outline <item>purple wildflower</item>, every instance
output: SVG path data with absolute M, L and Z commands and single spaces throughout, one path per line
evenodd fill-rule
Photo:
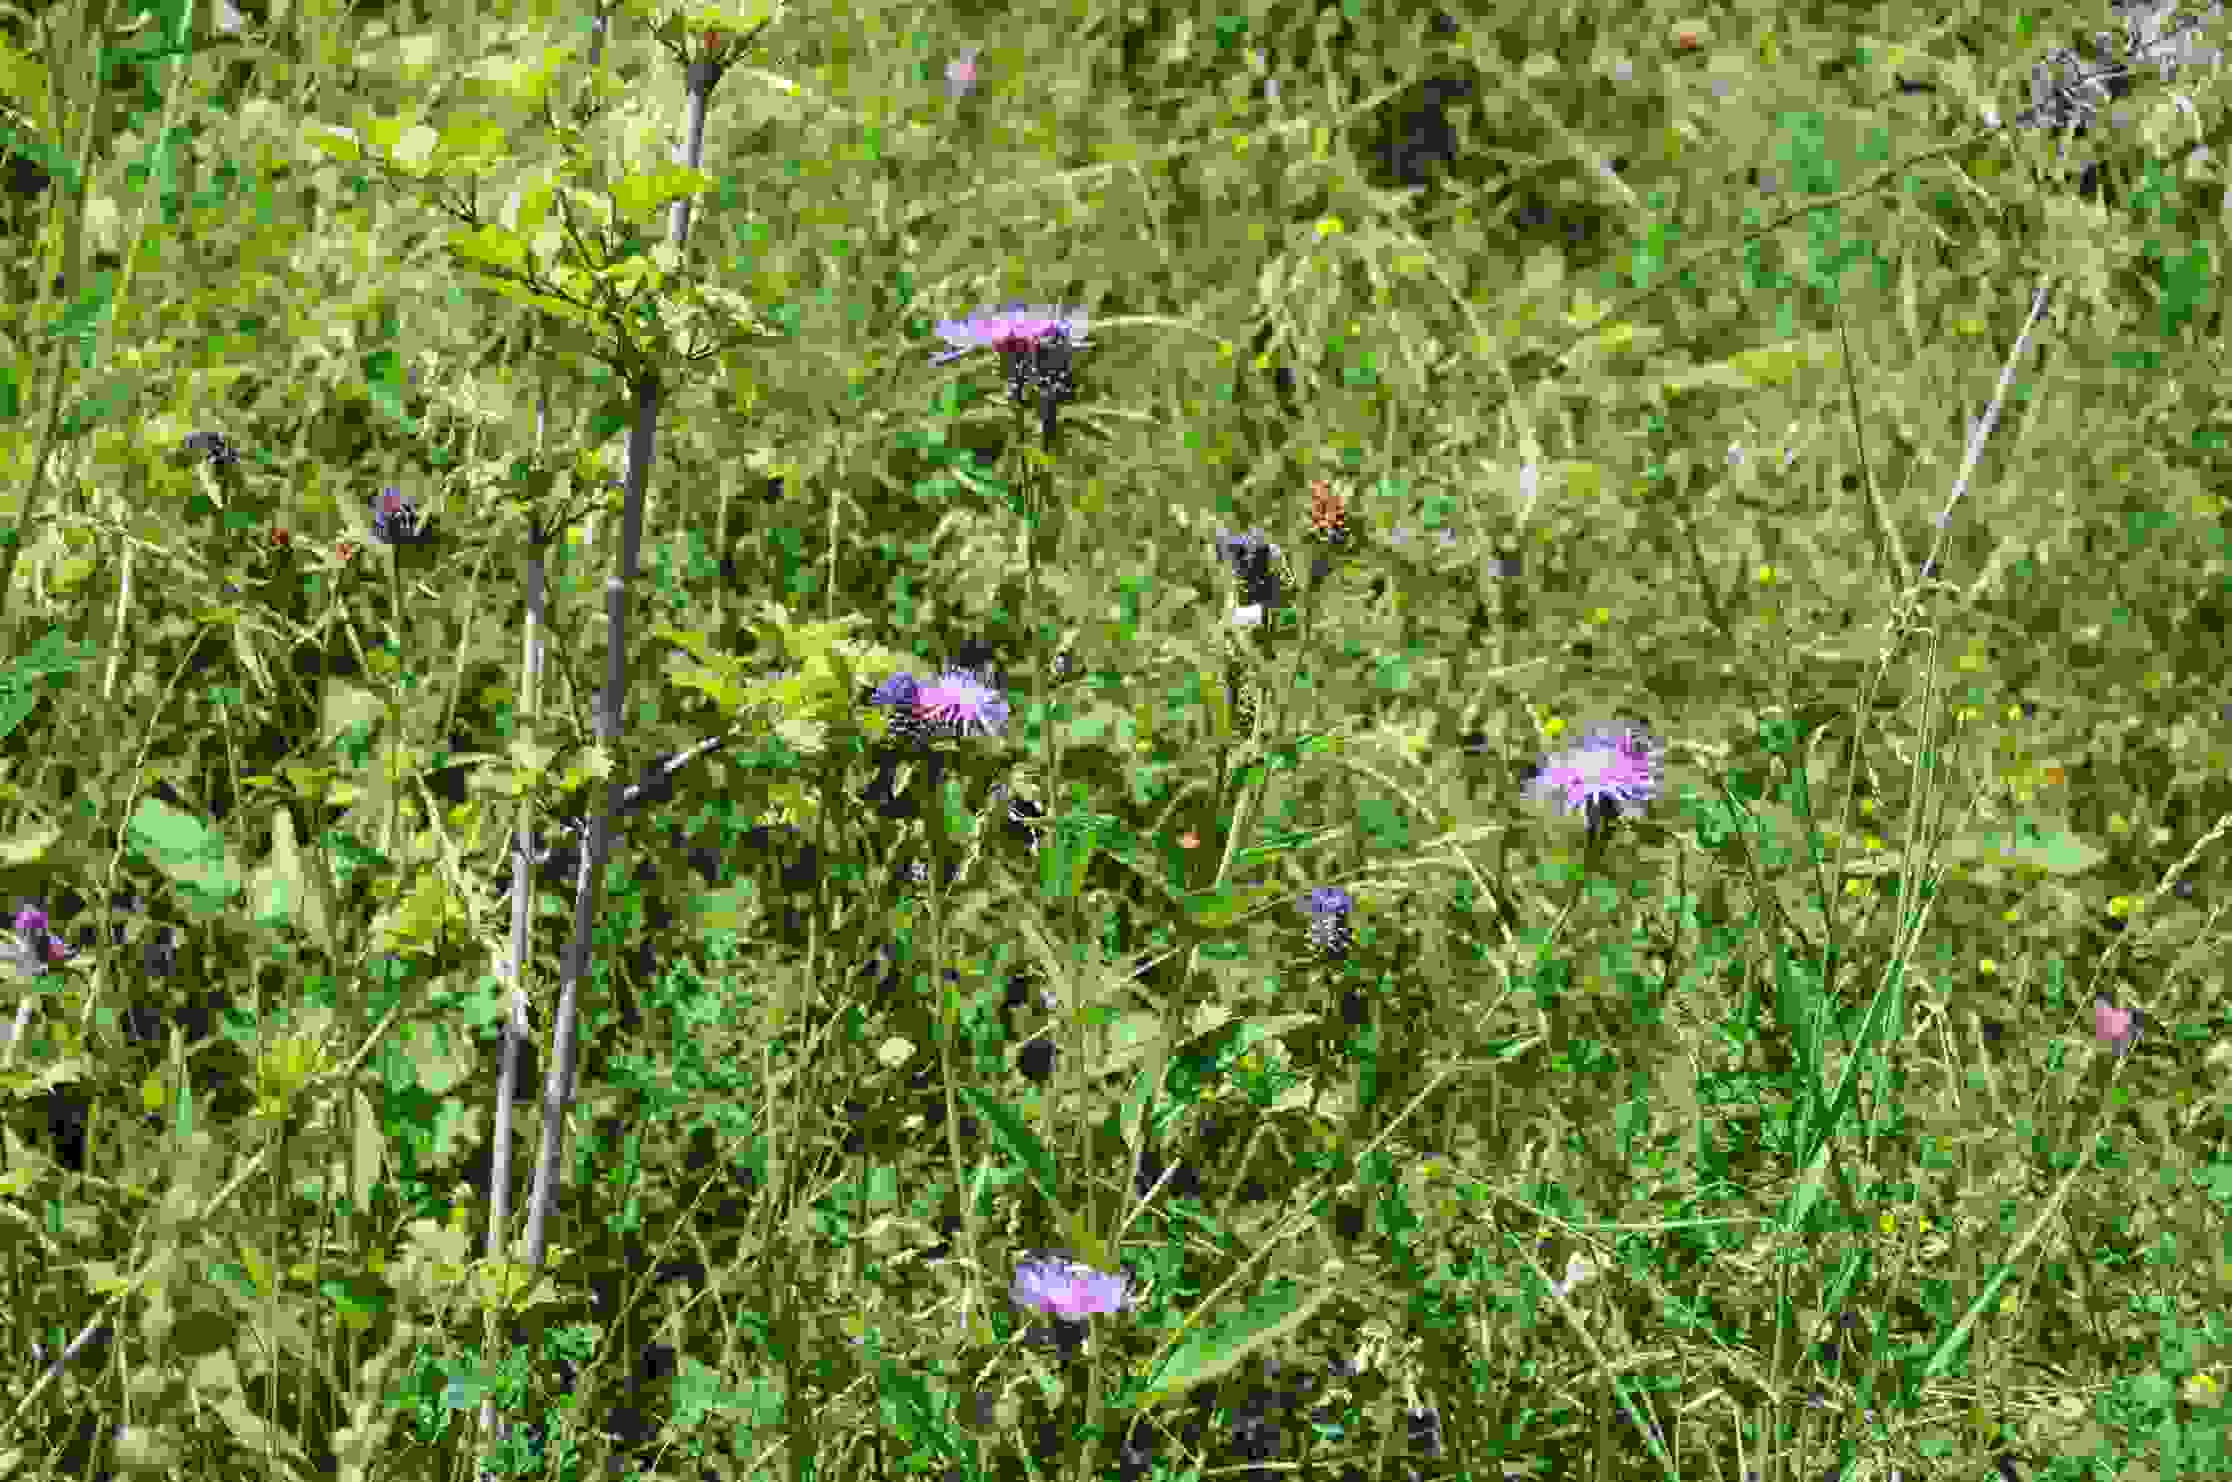
M 931 725 L 948 734 L 993 736 L 1003 733 L 1011 710 L 1007 701 L 976 672 L 965 669 L 948 669 L 935 680 L 918 688 L 914 705 Z
M 1022 1263 L 1011 1286 L 1011 1297 L 1017 1304 L 1068 1322 L 1076 1322 L 1096 1314 L 1119 1311 L 1130 1300 L 1124 1275 L 1103 1273 L 1087 1265 L 1060 1257 L 1050 1257 Z
M 2140 1028 L 2139 1015 L 2130 1008 L 2119 1009 L 2109 997 L 2102 995 L 2096 997 L 2094 1025 L 2097 1039 L 2119 1057 L 2126 1053 L 2137 1039 Z
M 36 977 L 46 972 L 50 966 L 66 962 L 77 953 L 61 936 L 50 929 L 50 918 L 41 905 L 26 903 L 20 907 L 14 919 L 17 941 L 0 946 L 0 957 L 14 962 L 25 976 Z
M 1354 904 L 1352 895 L 1339 887 L 1323 886 L 1307 891 L 1302 900 L 1303 910 L 1312 918 L 1308 931 L 1310 944 L 1329 960 L 1338 960 L 1345 957 L 1354 939 L 1349 917 Z
M 1528 793 L 1539 801 L 1560 795 L 1565 813 L 1586 812 L 1591 833 L 1596 834 L 1622 814 L 1638 814 L 1655 797 L 1659 781 L 1657 770 L 1660 758 L 1654 741 L 1638 727 L 1594 728 L 1579 744 L 1546 760 L 1528 785 Z
M 1011 711 L 1008 702 L 980 671 L 959 667 L 947 669 L 934 679 L 925 681 L 906 671 L 893 675 L 872 690 L 866 703 L 891 709 L 891 732 L 902 740 L 919 741 L 934 736 L 998 735 L 1003 733 Z
M 871 705 L 905 707 L 914 705 L 920 687 L 919 682 L 911 672 L 902 671 L 889 677 L 874 688 L 867 702 Z
M 1082 310 L 1069 314 L 1053 308 L 1010 305 L 983 311 L 962 320 L 939 322 L 937 334 L 953 348 L 933 356 L 932 365 L 944 364 L 980 349 L 993 349 L 1013 358 L 1058 338 L 1072 348 L 1087 348 L 1088 315 Z
M 1074 352 L 1089 347 L 1087 313 L 1011 304 L 957 321 L 943 321 L 937 327 L 939 334 L 953 349 L 934 355 L 932 364 L 943 364 L 981 348 L 997 349 L 1004 359 L 1009 400 L 1019 407 L 1036 398 L 1040 408 L 1042 441 L 1052 444 L 1059 409 L 1075 396 Z
M 927 726 L 917 703 L 921 684 L 911 672 L 902 671 L 891 676 L 876 686 L 867 698 L 867 705 L 889 708 L 891 735 L 904 742 L 918 742 L 926 735 Z M 888 757 L 877 782 L 871 785 L 870 800 L 890 802 L 890 789 L 896 770 L 896 760 Z
M 948 64 L 945 74 L 948 86 L 949 95 L 957 99 L 973 91 L 978 80 L 977 60 L 979 48 L 972 46 L 964 49 L 955 60 Z

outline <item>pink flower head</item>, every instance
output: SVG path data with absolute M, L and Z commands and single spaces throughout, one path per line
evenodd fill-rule
M 2127 1052 L 2138 1036 L 2138 1017 L 2133 1010 L 2126 1008 L 2120 1009 L 2105 995 L 2096 997 L 2094 1023 L 2096 1036 L 2101 1043 L 2119 1056 Z
M 1010 1294 L 1016 1304 L 1074 1323 L 1092 1315 L 1117 1311 L 1130 1300 L 1124 1275 L 1103 1273 L 1085 1264 L 1059 1257 L 1024 1262 L 1018 1269 Z
M 913 703 L 923 720 L 932 727 L 952 736 L 1002 734 L 1011 711 L 1007 701 L 979 675 L 966 669 L 949 669 L 933 680 L 917 685 Z
M 1539 801 L 1557 796 L 1567 814 L 1586 811 L 1593 830 L 1617 816 L 1637 814 L 1657 795 L 1659 754 L 1651 737 L 1637 726 L 1593 729 L 1578 744 L 1547 759 L 1527 786 L 1528 793 Z
M 964 96 L 973 90 L 978 79 L 977 58 L 980 49 L 973 46 L 964 49 L 955 60 L 948 64 L 945 75 L 947 80 L 949 94 L 956 98 Z
M 1087 346 L 1088 316 L 1084 310 L 1067 313 L 1055 308 L 1012 305 L 980 312 L 962 320 L 939 322 L 936 331 L 953 348 L 933 356 L 932 365 L 944 364 L 979 349 L 994 349 L 1010 357 L 1037 350 L 1041 345 L 1058 340 L 1073 349 Z

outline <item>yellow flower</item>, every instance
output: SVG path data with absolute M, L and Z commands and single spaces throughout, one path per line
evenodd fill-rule
M 1981 976 L 1995 976 L 1998 971 L 1998 965 L 1995 959 L 1989 957 L 1985 957 L 1979 960 L 1978 969 Z

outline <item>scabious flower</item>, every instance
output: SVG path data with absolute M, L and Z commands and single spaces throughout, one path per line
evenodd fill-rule
M 1325 886 L 1312 889 L 1302 899 L 1303 910 L 1311 917 L 1308 933 L 1310 943 L 1325 959 L 1337 961 L 1345 956 L 1354 941 L 1350 918 L 1354 903 L 1351 894 L 1338 887 Z
M 1079 1322 L 1091 1316 L 1119 1311 L 1130 1300 L 1126 1278 L 1120 1274 L 1103 1273 L 1083 1263 L 1057 1256 L 1025 1261 L 1018 1269 L 1011 1288 L 1011 1297 L 1017 1304 L 1067 1322 Z
M 2096 997 L 2094 1020 L 2096 1039 L 2119 1057 L 2126 1053 L 2137 1039 L 2140 1027 L 2138 1014 L 2128 1008 L 2118 1008 L 2109 997 L 2102 995 Z
M 1637 815 L 1657 794 L 1660 757 L 1654 740 L 1639 727 L 1626 727 L 1592 729 L 1578 744 L 1545 760 L 1528 786 L 1528 793 L 1540 802 L 1557 796 L 1565 813 L 1585 812 L 1592 837 L 1621 815 Z

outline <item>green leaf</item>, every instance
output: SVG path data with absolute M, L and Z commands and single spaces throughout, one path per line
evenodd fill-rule
M 1247 914 L 1288 894 L 1287 888 L 1276 883 L 1220 887 L 1188 894 L 1180 903 L 1190 920 L 1201 928 L 1214 931 L 1228 927 Z
M 282 805 L 275 812 L 272 825 L 272 848 L 270 858 L 250 875 L 248 886 L 251 915 L 257 925 L 272 926 L 294 924 L 322 941 L 330 927 L 321 893 L 307 872 L 298 847 L 291 811 Z
M 683 166 L 669 165 L 658 170 L 627 175 L 612 185 L 613 198 L 622 216 L 630 220 L 643 220 L 675 201 L 701 194 L 712 189 L 716 182 L 704 171 Z
M 1267 1288 L 1238 1313 L 1197 1328 L 1153 1369 L 1145 1392 L 1136 1403 L 1141 1408 L 1159 1404 L 1195 1386 L 1218 1378 L 1244 1362 L 1248 1356 L 1298 1329 L 1332 1294 L 1332 1287 L 1307 1288 L 1290 1278 Z
M 927 1440 L 949 1459 L 959 1459 L 962 1454 L 948 1427 L 941 1419 L 928 1387 L 918 1375 L 879 1357 L 878 1362 L 881 1396 L 896 1418 L 901 1439 L 913 1447 Z
M 1060 1207 L 1058 1170 L 1051 1153 L 1014 1109 L 973 1087 L 963 1087 L 959 1092 L 991 1129 L 996 1139 L 1027 1168 L 1051 1206 Z
M 37 864 L 45 860 L 52 848 L 62 838 L 59 828 L 48 827 L 26 831 L 0 841 L 0 868 L 13 869 Z
M 0 672 L 0 739 L 12 731 L 37 703 L 36 687 L 43 680 L 51 690 L 92 660 L 97 651 L 92 644 L 72 645 L 60 629 L 49 630 L 31 649 L 13 659 Z
M 2010 830 L 1987 829 L 1971 831 L 1946 840 L 1940 852 L 1942 858 L 1954 863 L 2008 866 L 2062 876 L 2076 875 L 2092 870 L 2106 858 L 2106 852 L 2091 845 L 2069 830 L 2044 827 L 2034 821 L 2023 821 Z
M 728 889 L 695 896 L 685 914 L 690 922 L 701 930 L 736 932 L 743 931 L 755 916 L 752 890 L 742 881 Z
M 129 845 L 177 885 L 190 908 L 198 914 L 215 914 L 242 888 L 238 873 L 228 855 L 222 836 L 195 818 L 152 798 L 143 798 L 126 825 Z

